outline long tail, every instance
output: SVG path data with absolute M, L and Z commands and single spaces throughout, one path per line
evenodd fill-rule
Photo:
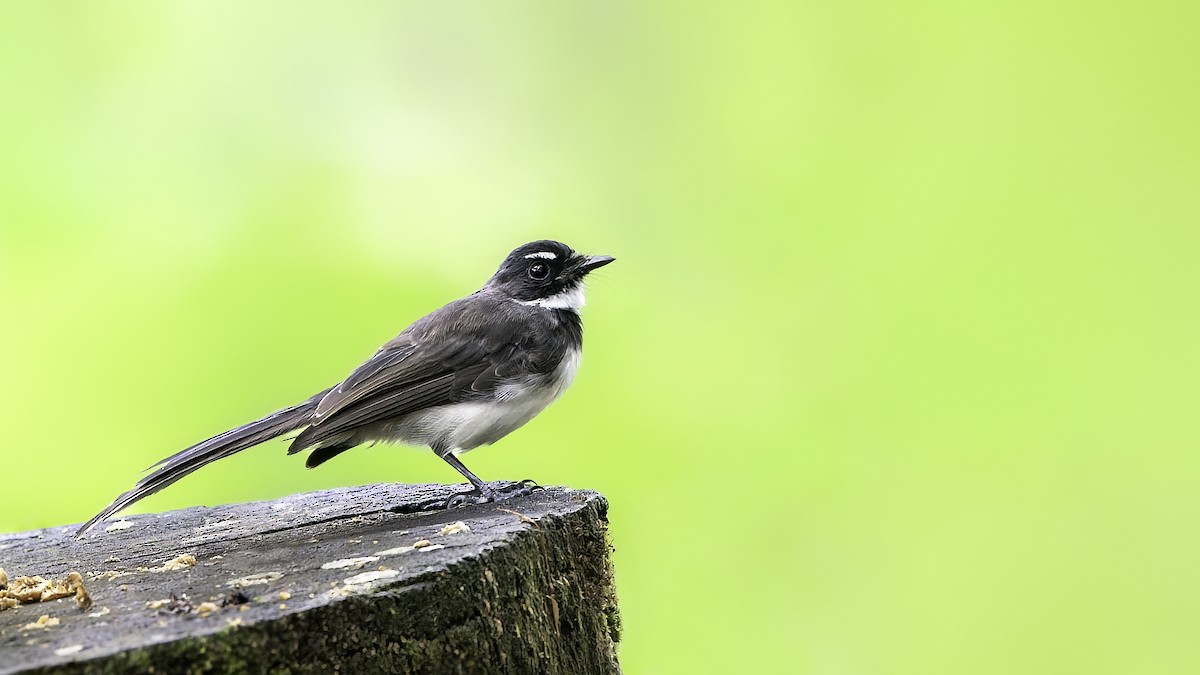
M 145 497 L 155 493 L 205 465 L 266 441 L 299 429 L 307 423 L 311 413 L 328 389 L 299 404 L 273 413 L 261 419 L 238 427 L 194 445 L 164 459 L 149 468 L 154 471 L 142 479 L 131 489 L 121 495 L 102 511 L 81 526 L 76 535 L 81 536 L 97 523 L 122 510 Z

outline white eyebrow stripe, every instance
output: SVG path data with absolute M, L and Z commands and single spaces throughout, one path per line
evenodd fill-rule
M 535 252 L 523 256 L 525 259 L 538 258 L 554 260 L 558 258 L 558 255 L 552 252 Z

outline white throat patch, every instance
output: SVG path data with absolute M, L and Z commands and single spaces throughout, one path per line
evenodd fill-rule
M 576 284 L 575 286 L 547 298 L 529 301 L 513 300 L 519 304 L 530 306 L 537 306 L 552 309 L 567 309 L 577 311 L 585 305 L 584 290 L 582 284 Z

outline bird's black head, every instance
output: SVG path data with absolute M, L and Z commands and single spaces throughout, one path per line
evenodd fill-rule
M 488 283 L 488 287 L 499 291 L 522 303 L 560 309 L 577 309 L 583 305 L 582 279 L 591 271 L 613 261 L 612 257 L 603 255 L 593 256 L 578 254 L 562 243 L 549 240 L 541 240 L 520 246 L 509 254 L 496 273 Z

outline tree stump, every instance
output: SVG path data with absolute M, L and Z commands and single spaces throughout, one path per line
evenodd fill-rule
M 71 597 L 27 604 L 0 611 L 0 673 L 371 672 L 408 673 L 619 673 L 616 651 L 620 628 L 607 539 L 607 501 L 595 492 L 553 488 L 499 503 L 421 512 L 418 505 L 447 497 L 462 486 L 383 484 L 294 495 L 277 500 L 134 516 L 101 524 L 81 539 L 74 539 L 75 525 L 0 536 L 0 564 L 11 581 L 22 574 L 63 580 L 71 571 L 80 573 L 93 604 L 85 610 Z

